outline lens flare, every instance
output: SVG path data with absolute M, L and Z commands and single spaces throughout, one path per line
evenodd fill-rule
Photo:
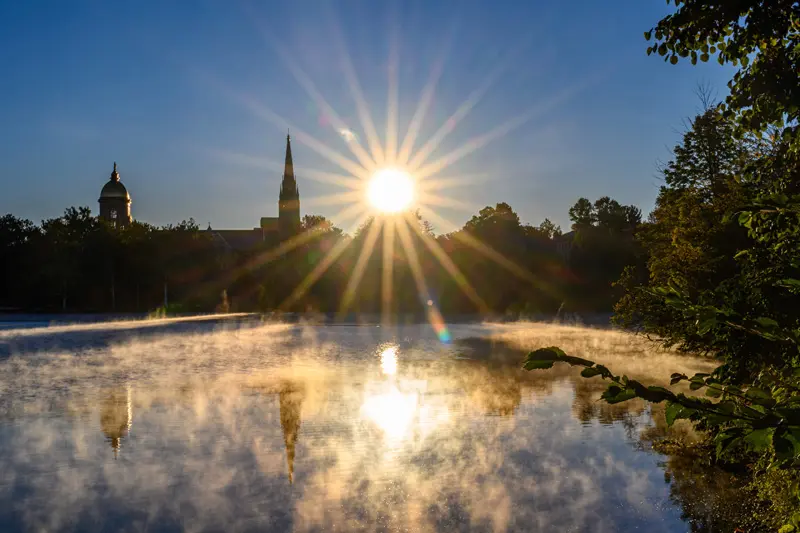
M 428 320 L 438 338 L 442 343 L 447 344 L 453 339 L 448 329 L 443 317 L 431 300 L 428 300 L 427 304 L 428 308 Z

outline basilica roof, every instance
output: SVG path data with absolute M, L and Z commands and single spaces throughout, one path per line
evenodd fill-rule
M 130 196 L 125 186 L 120 181 L 119 173 L 117 172 L 116 163 L 114 163 L 114 168 L 109 180 L 103 187 L 101 191 L 100 199 L 109 198 L 123 198 L 130 201 Z

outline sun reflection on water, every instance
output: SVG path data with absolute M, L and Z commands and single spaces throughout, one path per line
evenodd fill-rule
M 383 349 L 380 354 L 382 372 L 388 376 L 394 376 L 397 372 L 397 356 L 398 346 L 392 345 Z
M 398 373 L 398 359 L 399 347 L 395 344 L 382 346 L 378 349 L 383 380 L 370 382 L 366 387 L 364 401 L 361 407 L 361 415 L 382 430 L 389 443 L 395 444 L 412 438 L 424 438 L 438 425 L 449 419 L 447 411 L 443 406 L 431 405 L 425 394 L 428 384 L 426 380 L 404 379 Z

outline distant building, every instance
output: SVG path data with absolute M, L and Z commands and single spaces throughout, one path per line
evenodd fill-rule
M 264 241 L 277 242 L 287 239 L 300 232 L 301 226 L 299 189 L 294 172 L 290 138 L 287 133 L 286 142 L 285 165 L 278 197 L 278 217 L 261 217 L 258 226 L 251 229 L 212 229 L 210 223 L 207 229 L 211 234 L 213 240 L 222 248 L 229 250 L 243 250 L 251 248 Z M 113 171 L 109 180 L 102 188 L 99 200 L 100 219 L 119 227 L 125 227 L 131 224 L 131 198 L 126 188 L 122 183 L 115 162 Z
M 554 240 L 557 252 L 565 263 L 569 261 L 576 233 L 574 230 L 553 238 Z
M 293 161 L 291 149 L 290 136 L 287 135 L 286 142 L 285 165 L 280 188 L 278 202 L 278 217 L 261 217 L 259 226 L 252 229 L 232 230 L 220 230 L 212 229 L 209 223 L 208 231 L 212 234 L 212 238 L 222 247 L 231 250 L 243 250 L 251 248 L 264 241 L 276 241 L 285 240 L 300 232 L 301 225 L 300 210 L 300 195 L 293 167 Z
M 102 188 L 99 200 L 100 219 L 112 224 L 117 227 L 127 227 L 131 222 L 131 198 L 126 188 L 122 183 L 115 162 L 114 167 L 109 180 Z

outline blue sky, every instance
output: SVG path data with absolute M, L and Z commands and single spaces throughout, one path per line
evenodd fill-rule
M 390 2 L 359 1 L 229 2 L 78 2 L 3 2 L 0 7 L 0 210 L 35 220 L 57 216 L 68 206 L 88 205 L 96 212 L 99 191 L 117 160 L 121 176 L 133 197 L 133 218 L 161 225 L 192 217 L 217 228 L 253 228 L 261 216 L 275 216 L 287 122 L 298 132 L 293 143 L 303 213 L 323 214 L 348 227 L 334 216 L 345 206 L 312 201 L 347 191 L 339 186 L 307 177 L 312 171 L 348 174 L 302 142 L 304 132 L 337 152 L 355 159 L 330 117 L 297 79 L 305 77 L 365 145 L 367 139 L 346 73 L 349 58 L 382 143 L 386 143 L 389 73 L 397 58 L 399 140 L 403 138 L 432 71 L 442 64 L 434 97 L 420 129 L 415 151 L 475 92 L 485 88 L 477 102 L 430 157 L 430 162 L 501 126 L 497 137 L 438 173 L 458 184 L 437 192 L 461 205 L 435 211 L 458 227 L 483 206 L 506 200 L 527 223 L 538 224 L 545 216 L 567 228 L 567 211 L 577 198 L 607 195 L 650 211 L 658 189 L 657 161 L 669 159 L 669 149 L 678 139 L 683 120 L 700 107 L 694 92 L 698 83 L 710 84 L 722 98 L 730 71 L 716 64 L 672 66 L 647 55 L 643 33 L 668 12 L 663 0 L 639 0 L 551 2 L 536 1 Z

